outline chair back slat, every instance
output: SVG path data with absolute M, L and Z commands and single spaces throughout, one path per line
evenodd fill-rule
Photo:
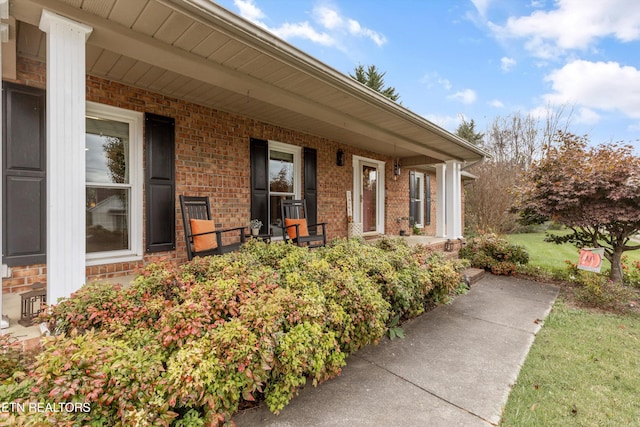
M 211 219 L 210 206 L 208 197 L 192 196 L 179 195 L 180 200 L 183 222 L 188 257 L 189 261 L 193 258 L 194 254 L 193 238 L 190 223 L 190 219 L 200 219 L 209 220 Z
M 305 218 L 306 210 L 306 200 L 281 200 L 282 211 L 283 223 L 285 218 L 294 219 L 300 219 Z
M 215 238 L 218 244 L 214 247 L 196 251 L 195 249 L 193 233 L 191 229 L 191 219 L 208 220 L 212 220 L 209 198 L 207 197 L 180 195 L 180 200 L 187 251 L 189 261 L 195 256 L 219 255 L 239 249 L 245 242 L 245 227 L 235 227 L 215 230 L 211 232 L 199 233 L 198 236 L 210 234 L 215 234 Z
M 283 234 L 284 241 L 289 240 L 286 225 L 286 219 L 307 219 L 306 214 L 307 214 L 306 200 L 281 200 L 281 210 Z M 295 243 L 301 246 L 306 243 L 311 247 L 317 247 L 326 245 L 325 223 L 319 224 L 307 224 L 308 236 L 299 236 L 294 239 Z M 321 227 L 322 233 L 318 234 Z

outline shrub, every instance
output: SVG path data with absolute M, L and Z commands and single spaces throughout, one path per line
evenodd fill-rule
M 444 302 L 460 282 L 461 263 L 449 261 L 423 247 L 409 248 L 402 239 L 384 239 L 371 246 L 355 240 L 337 239 L 327 247 L 312 251 L 289 244 L 250 241 L 241 251 L 218 257 L 198 258 L 178 268 L 163 263 L 149 264 L 129 288 L 91 283 L 53 307 L 43 316 L 55 334 L 36 358 L 28 375 L 17 372 L 27 367 L 8 349 L 0 355 L 4 383 L 0 385 L 0 401 L 88 402 L 92 412 L 64 412 L 40 414 L 0 414 L 0 419 L 14 424 L 119 425 L 217 425 L 229 422 L 232 414 L 244 403 L 263 398 L 274 413 L 280 411 L 309 379 L 315 385 L 339 374 L 347 355 L 368 344 L 378 342 L 391 327 L 397 333 L 399 320 L 417 315 L 434 302 Z
M 4 383 L 5 381 L 10 382 L 13 374 L 19 372 L 24 372 L 33 360 L 34 355 L 32 351 L 22 351 L 22 343 L 14 336 L 8 333 L 4 333 L 0 335 L 0 384 Z
M 417 252 L 418 256 L 425 271 L 428 271 L 430 281 L 432 289 L 428 295 L 428 301 L 433 304 L 445 303 L 449 302 L 449 297 L 459 286 L 462 282 L 461 271 L 468 266 L 468 262 L 460 261 L 446 260 L 441 252 L 430 252 L 425 250 L 422 252 Z
M 509 243 L 506 239 L 500 238 L 494 234 L 485 234 L 471 239 L 460 251 L 459 256 L 469 260 L 472 267 L 483 269 L 499 275 L 514 275 L 517 271 L 519 265 L 526 265 L 529 260 L 529 255 L 522 246 Z
M 640 261 L 636 261 L 632 263 L 630 263 L 627 256 L 623 256 L 622 263 L 623 261 L 623 282 L 628 285 L 636 288 L 640 288 Z
M 574 280 L 580 285 L 575 291 L 575 296 L 578 301 L 587 306 L 608 310 L 615 310 L 623 307 L 631 299 L 633 295 L 630 289 L 622 284 L 612 282 L 607 275 L 594 273 L 580 270 Z
M 69 336 L 50 337 L 42 352 L 38 355 L 33 368 L 22 382 L 0 391 L 0 398 L 5 400 L 14 389 L 28 387 L 21 396 L 12 395 L 12 402 L 36 401 L 42 403 L 71 402 L 81 402 L 89 405 L 90 411 L 27 412 L 15 414 L 15 423 L 21 425 L 82 425 L 86 424 L 101 425 L 150 425 L 154 423 L 168 424 L 175 416 L 166 402 L 166 382 L 164 378 L 163 358 L 164 354 L 148 333 L 138 330 L 129 332 L 127 339 L 112 338 L 108 332 L 88 331 L 84 334 L 73 333 Z

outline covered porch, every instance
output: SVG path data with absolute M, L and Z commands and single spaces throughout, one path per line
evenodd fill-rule
M 105 105 L 131 110 L 131 126 L 138 126 L 139 158 L 131 173 L 142 176 L 144 165 L 142 116 L 149 112 L 176 116 L 176 172 L 173 195 L 191 192 L 218 195 L 226 226 L 247 223 L 251 216 L 248 183 L 248 139 L 253 136 L 266 140 L 313 147 L 318 153 L 320 216 L 328 217 L 333 235 L 346 235 L 347 223 L 344 205 L 344 189 L 362 197 L 362 172 L 374 170 L 377 174 L 375 229 L 370 230 L 371 235 L 392 234 L 396 218 L 408 216 L 409 185 L 396 167 L 427 173 L 435 167 L 435 239 L 462 238 L 461 179 L 464 167 L 483 158 L 485 154 L 474 146 L 403 107 L 208 0 L 99 0 L 85 3 L 71 0 L 21 0 L 6 7 L 3 24 L 8 38 L 2 45 L 3 80 L 37 86 L 47 91 L 46 240 L 46 270 L 47 302 L 68 295 L 87 281 L 87 268 L 101 262 L 142 264 L 165 254 L 180 262 L 179 246 L 159 254 L 144 250 L 152 237 L 142 228 L 149 219 L 143 213 L 143 178 L 132 185 L 132 199 L 139 207 L 131 221 L 131 247 L 127 258 L 97 260 L 87 255 L 86 221 L 85 120 L 89 110 L 112 113 Z M 211 179 L 212 168 L 224 168 L 231 151 L 238 160 L 228 174 Z M 213 150 L 224 141 L 224 152 L 208 163 L 197 158 L 204 150 Z M 46 70 L 46 75 L 26 76 L 21 61 Z M 343 150 L 354 162 L 336 166 L 336 154 Z M 224 123 L 225 131 L 211 137 L 218 123 Z M 355 199 L 355 214 L 362 216 L 364 209 Z M 180 233 L 179 216 L 174 216 L 173 227 Z M 4 277 L 11 279 L 11 267 L 3 267 Z M 244 199 L 237 202 L 238 186 Z

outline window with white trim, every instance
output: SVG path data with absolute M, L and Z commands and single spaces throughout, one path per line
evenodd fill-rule
M 269 217 L 270 231 L 273 237 L 282 237 L 281 220 L 281 200 L 299 199 L 301 192 L 301 147 L 291 145 L 273 141 L 268 141 L 269 153 L 269 159 L 268 163 L 269 177 Z
M 140 259 L 142 255 L 142 189 L 143 185 L 142 170 L 142 132 L 143 114 L 97 103 L 87 102 L 85 153 L 86 157 L 86 240 L 87 264 L 91 265 Z

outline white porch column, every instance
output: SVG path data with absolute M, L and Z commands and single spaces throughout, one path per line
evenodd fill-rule
M 68 296 L 83 285 L 86 277 L 85 268 L 85 196 L 85 98 L 86 94 L 85 57 L 86 41 L 92 31 L 90 27 L 43 9 L 39 27 L 47 36 L 47 109 L 46 113 L 47 135 L 47 303 L 56 303 L 58 298 Z
M 0 26 L 0 85 L 2 78 L 1 73 L 2 67 L 2 43 L 9 41 L 9 28 L 7 24 L 3 23 Z M 4 254 L 2 230 L 2 214 L 3 210 L 2 197 L 2 183 L 0 183 L 0 256 Z M 4 19 L 8 19 L 8 0 L 0 0 L 0 18 Z M 3 304 L 2 299 L 2 279 L 5 269 L 2 265 L 2 274 L 0 274 L 0 321 L 2 321 L 2 308 Z M 4 164 L 3 163 L 2 155 L 4 144 L 2 137 L 2 132 L 0 132 L 0 165 Z M 0 102 L 0 126 L 3 117 L 2 102 Z M 0 334 L 4 334 L 1 328 L 0 329 Z M 0 259 L 0 265 L 3 261 Z
M 447 236 L 446 199 L 447 201 L 446 192 L 446 164 L 437 164 L 436 166 L 436 237 L 446 238 Z
M 454 160 L 449 160 L 445 162 L 446 166 L 446 197 L 447 225 L 448 237 L 453 239 L 463 237 L 462 226 L 461 177 L 461 162 Z

